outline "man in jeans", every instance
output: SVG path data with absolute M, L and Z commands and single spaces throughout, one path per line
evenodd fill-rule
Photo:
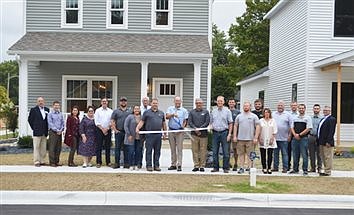
M 59 164 L 59 159 L 62 147 L 62 135 L 64 128 L 64 121 L 62 113 L 60 111 L 60 105 L 59 101 L 54 101 L 53 104 L 53 110 L 48 115 L 48 121 L 49 137 L 48 152 L 49 156 L 50 166 L 54 167 L 61 166 L 60 162 Z
M 181 105 L 182 101 L 180 97 L 177 95 L 174 99 L 174 105 L 167 108 L 166 117 L 169 121 L 168 122 L 169 130 L 182 130 L 186 127 L 187 123 L 188 115 L 188 111 L 184 108 Z M 184 132 L 171 132 L 168 136 L 171 152 L 171 166 L 167 169 L 169 170 L 173 170 L 182 171 L 182 161 L 183 153 L 182 155 L 183 150 L 183 146 Z
M 293 170 L 289 173 L 291 174 L 295 174 L 299 173 L 299 167 L 300 153 L 303 160 L 303 166 L 302 164 L 303 174 L 304 176 L 308 175 L 308 135 L 312 128 L 312 121 L 310 116 L 305 115 L 306 107 L 303 103 L 298 106 L 299 114 L 297 117 L 295 117 L 291 127 L 291 131 L 293 136 L 292 144 L 293 156 Z
M 285 105 L 283 101 L 279 101 L 277 105 L 277 111 L 273 113 L 273 117 L 276 122 L 277 127 L 278 131 L 276 135 L 277 148 L 275 148 L 274 153 L 274 166 L 272 171 L 276 172 L 279 171 L 279 155 L 281 151 L 282 159 L 282 173 L 286 173 L 287 172 L 289 168 L 288 163 L 288 143 L 291 139 L 291 133 L 290 129 L 292 122 L 292 117 L 288 112 L 284 111 Z
M 234 98 L 230 98 L 228 101 L 228 105 L 229 109 L 230 110 L 232 114 L 233 124 L 232 129 L 233 129 L 236 118 L 241 112 L 236 107 L 236 100 Z M 231 145 L 230 150 L 231 148 L 233 153 L 234 159 L 234 165 L 232 171 L 237 171 L 238 158 L 237 151 L 236 142 L 233 141 L 233 139 L 231 139 Z M 231 149 L 230 151 L 230 158 L 231 156 Z M 231 167 L 231 161 L 230 163 L 230 169 Z M 232 130 L 231 133 L 233 132 Z
M 229 173 L 230 165 L 229 166 L 230 152 L 229 154 L 230 145 L 229 141 L 231 140 L 231 135 L 233 123 L 231 111 L 227 107 L 223 107 L 225 102 L 223 96 L 217 96 L 217 108 L 211 112 L 210 123 L 213 130 L 213 139 L 212 143 L 213 153 L 213 159 L 214 167 L 211 172 L 219 172 L 219 149 L 221 144 L 223 152 L 223 167 L 224 173 Z
M 192 138 L 191 140 L 192 144 L 192 148 L 194 167 L 192 171 L 194 172 L 198 171 L 203 172 L 205 171 L 206 159 L 207 152 L 208 134 L 208 130 L 197 130 L 191 132 Z M 203 128 L 207 128 L 210 122 L 210 118 L 209 111 L 203 108 L 203 100 L 198 97 L 195 101 L 196 108 L 189 112 L 188 123 L 191 128 L 196 129 Z
M 124 140 L 125 136 L 124 123 L 126 119 L 131 112 L 130 108 L 127 108 L 127 98 L 123 96 L 123 97 L 120 98 L 120 102 L 119 103 L 120 105 L 118 109 L 114 110 L 112 114 L 111 119 L 112 130 L 114 131 L 115 137 L 115 164 L 111 167 L 115 169 L 120 167 L 120 160 L 121 150 L 123 150 L 124 160 L 124 168 L 129 168 L 128 159 L 128 155 L 127 151 L 124 146 Z

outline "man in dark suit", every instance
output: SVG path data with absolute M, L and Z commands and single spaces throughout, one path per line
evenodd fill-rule
M 334 139 L 334 135 L 336 127 L 336 118 L 334 118 L 331 114 L 331 107 L 327 106 L 325 106 L 323 110 L 323 115 L 324 115 L 323 119 L 319 123 L 317 135 L 320 152 L 321 159 L 323 163 L 324 167 L 324 173 L 321 173 L 318 175 L 323 176 L 330 176 L 331 174 L 332 165 L 333 157 Z
M 44 160 L 46 155 L 46 146 L 48 131 L 48 127 L 47 116 L 49 112 L 48 108 L 44 106 L 45 104 L 43 97 L 38 97 L 37 100 L 37 105 L 31 109 L 29 114 L 28 121 L 33 131 L 33 148 L 34 164 L 36 167 L 40 167 L 40 166 L 45 164 Z

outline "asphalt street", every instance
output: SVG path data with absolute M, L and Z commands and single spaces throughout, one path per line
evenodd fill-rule
M 350 215 L 354 214 L 354 210 L 314 209 L 284 208 L 256 208 L 224 207 L 161 207 L 153 206 L 149 207 L 135 206 L 83 206 L 49 205 L 1 205 L 0 215 L 16 215 L 20 214 L 33 215 L 73 215 L 71 214 L 80 215 L 114 215 L 118 214 L 131 215 L 141 214 L 148 215 L 187 215 L 191 214 L 196 215 L 213 215 L 217 214 L 228 215 L 269 215 L 290 215 L 294 214 L 299 215 Z

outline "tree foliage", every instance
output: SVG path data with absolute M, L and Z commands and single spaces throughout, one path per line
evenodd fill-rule
M 11 100 L 14 104 L 18 104 L 18 95 L 19 91 L 18 89 L 19 85 L 19 81 L 18 77 L 19 73 L 19 67 L 17 62 L 12 60 L 8 61 L 5 61 L 0 64 L 0 86 L 3 86 L 6 90 L 7 93 L 8 78 L 8 74 L 12 77 L 10 80 L 9 96 Z
M 233 66 L 239 66 L 241 69 L 240 79 L 268 65 L 269 51 L 269 20 L 264 20 L 263 17 L 279 0 L 246 0 L 247 10 L 241 17 L 236 17 L 236 23 L 231 25 L 229 32 L 229 40 L 234 46 L 236 54 L 231 57 L 230 61 Z

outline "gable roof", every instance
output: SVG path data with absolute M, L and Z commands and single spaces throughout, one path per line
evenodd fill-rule
M 246 77 L 240 81 L 236 84 L 238 86 L 248 83 L 263 77 L 268 77 L 268 75 L 269 67 L 267 66 L 265 67 L 264 67 L 252 74 Z
M 211 58 L 212 54 L 208 41 L 208 36 L 190 35 L 172 35 L 150 34 L 128 34 L 106 33 L 84 33 L 50 32 L 27 32 L 22 38 L 9 48 L 8 54 L 34 54 L 39 53 L 50 54 L 69 53 L 76 54 L 83 54 L 83 55 L 92 53 L 107 54 L 131 54 L 138 53 L 143 55 L 160 54 L 193 55 L 199 55 Z
M 263 18 L 264 19 L 269 19 L 271 18 L 277 13 L 288 3 L 289 3 L 290 0 L 280 0 Z

